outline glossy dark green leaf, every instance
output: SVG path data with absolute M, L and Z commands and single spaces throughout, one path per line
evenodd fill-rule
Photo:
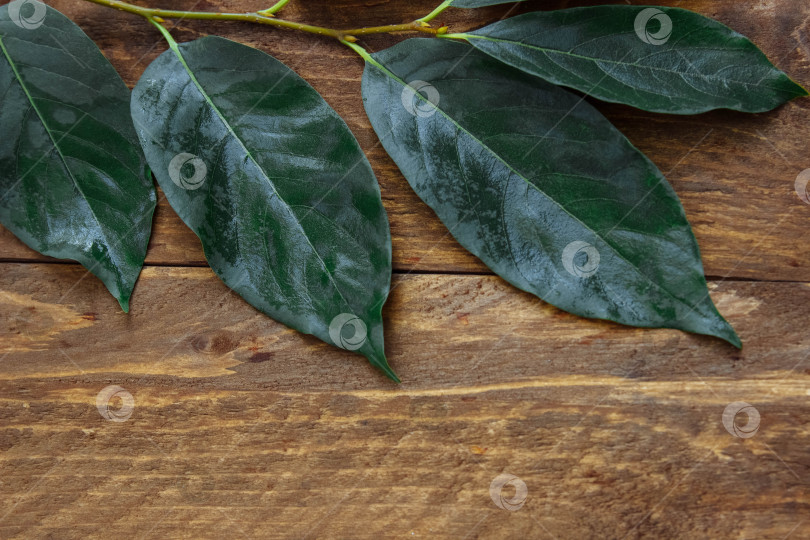
M 514 69 L 460 43 L 441 40 L 412 39 L 370 56 L 363 77 L 363 101 L 374 129 L 414 190 L 435 212 L 459 242 L 510 283 L 574 314 L 645 327 L 667 327 L 717 336 L 739 346 L 741 342 L 729 324 L 719 315 L 709 296 L 696 243 L 677 196 L 658 169 L 589 104 L 569 92 Z
M 222 38 L 206 37 L 189 43 L 175 44 L 150 65 L 132 93 L 132 114 L 148 160 L 172 207 L 201 240 L 210 266 L 228 286 L 269 316 L 293 328 L 343 348 L 361 353 L 390 377 L 397 380 L 385 359 L 381 310 L 388 294 L 391 274 L 391 251 L 389 226 L 376 179 L 365 156 L 346 125 L 313 88 L 281 62 L 260 51 Z
M 0 222 L 34 250 L 49 256 L 76 260 L 101 279 L 126 312 L 129 300 L 145 257 L 155 203 L 155 191 L 129 113 L 130 91 L 93 42 L 73 23 L 57 11 L 38 2 L 16 2 L 0 7 L 0 180 Z
M 453 35 L 465 38 L 476 48 L 514 67 L 557 84 L 574 88 L 601 100 L 627 104 L 644 110 L 677 114 L 693 114 L 721 108 L 750 112 L 768 111 L 794 98 L 807 95 L 806 91 L 773 65 L 759 49 L 745 37 L 714 20 L 684 9 L 611 5 L 542 12 L 533 12 L 502 20 L 473 32 Z

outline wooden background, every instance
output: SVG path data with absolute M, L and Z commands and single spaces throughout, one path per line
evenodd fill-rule
M 375 137 L 359 100 L 362 63 L 354 53 L 330 39 L 237 23 L 183 22 L 172 32 L 180 42 L 211 33 L 239 40 L 275 55 L 312 83 L 348 122 L 376 171 L 392 227 L 395 274 L 386 314 L 388 358 L 405 383 L 392 385 L 361 358 L 289 330 L 260 314 L 231 292 L 207 268 L 198 241 L 161 198 L 145 268 L 133 294 L 131 314 L 124 314 L 102 285 L 79 266 L 38 256 L 6 231 L 0 232 L 0 538 L 171 537 L 297 538 L 410 537 L 451 538 L 807 538 L 810 534 L 810 427 L 808 423 L 810 384 L 810 253 L 805 243 L 810 208 L 794 193 L 794 178 L 810 164 L 810 100 L 804 99 L 762 116 L 720 112 L 693 117 L 666 117 L 611 105 L 598 105 L 666 173 L 683 202 L 701 247 L 713 298 L 746 343 L 741 353 L 720 341 L 667 330 L 645 331 L 570 316 L 510 287 L 463 251 L 410 189 Z M 778 66 L 807 86 L 810 82 L 810 4 L 793 0 L 664 1 L 712 16 L 752 38 Z M 137 17 L 75 0 L 50 0 L 93 37 L 130 86 L 165 47 L 155 30 Z M 407 21 L 432 10 L 433 1 L 342 0 L 337 1 L 292 0 L 283 17 L 337 28 Z M 460 32 L 523 11 L 601 3 L 539 0 L 473 11 L 449 10 L 439 19 Z M 527 485 L 528 499 L 519 511 L 501 510 L 489 499 L 490 482 L 503 471 L 517 476 Z M 760 430 L 750 439 L 733 438 L 720 421 L 727 403 L 750 402 L 761 414 Z M 96 395 L 110 384 L 132 393 L 135 410 L 126 422 L 106 421 L 96 409 Z M 268 7 L 258 0 L 168 0 L 154 5 L 187 9 L 243 11 Z M 394 44 L 402 36 L 375 36 L 362 41 L 372 51 Z

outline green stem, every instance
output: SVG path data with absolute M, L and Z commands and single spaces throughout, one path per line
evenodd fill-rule
M 283 8 L 290 0 L 280 0 L 271 7 L 267 9 L 256 12 L 261 15 L 272 16 Z
M 437 37 L 452 39 L 465 40 L 473 39 L 478 38 L 482 38 L 485 36 L 479 36 L 474 34 L 460 33 L 444 33 L 440 34 L 437 34 Z
M 118 0 L 85 0 L 90 2 L 142 16 L 150 20 L 156 19 L 183 19 L 249 22 L 279 27 L 332 37 L 341 40 L 352 40 L 354 35 L 361 35 L 398 32 L 421 32 L 435 35 L 439 30 L 423 25 L 419 22 L 344 30 L 340 30 L 305 24 L 276 18 L 271 15 L 261 14 L 274 9 L 278 10 L 283 0 L 264 12 L 246 13 L 232 13 L 202 12 L 170 10 L 142 7 Z
M 341 40 L 341 44 L 342 43 L 347 46 L 353 50 L 363 58 L 365 62 L 369 63 L 377 67 L 382 70 L 386 69 L 374 59 L 371 56 L 364 48 L 357 44 L 346 40 Z
M 453 0 L 445 0 L 431 12 L 427 15 L 417 20 L 426 23 L 434 19 L 446 9 L 451 6 Z
M 425 33 L 436 34 L 438 30 L 427 26 L 422 26 L 420 22 L 416 21 L 409 23 L 362 28 L 343 31 L 345 35 L 355 36 L 362 35 L 383 33 L 402 32 L 416 31 Z
M 166 28 L 152 17 L 149 17 L 148 20 L 151 23 L 159 30 L 168 43 L 171 49 L 177 50 L 178 45 L 169 32 Z
M 90 2 L 139 15 L 148 19 L 156 17 L 163 19 L 185 19 L 251 22 L 297 30 L 342 39 L 345 34 L 337 30 L 288 21 L 254 13 L 224 13 L 169 10 L 141 7 L 118 0 L 85 0 Z

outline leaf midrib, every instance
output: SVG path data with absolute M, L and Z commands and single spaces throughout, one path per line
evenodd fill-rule
M 645 70 L 654 71 L 658 71 L 683 77 L 690 74 L 687 72 L 682 72 L 655 66 L 646 66 L 635 63 L 624 62 L 617 60 L 599 58 L 578 54 L 571 52 L 534 45 L 523 42 L 506 39 L 489 37 L 472 33 L 467 33 L 463 34 L 458 34 L 469 41 L 469 38 L 481 39 L 487 41 L 498 43 L 504 43 L 512 45 L 542 52 L 546 54 L 556 54 L 588 61 L 595 63 L 604 63 L 617 65 L 626 67 L 629 66 Z M 784 91 L 783 89 L 767 85 L 760 84 L 760 82 L 754 83 L 727 78 L 715 77 L 698 72 L 694 74 L 704 79 L 712 81 L 729 82 L 742 85 L 747 87 L 764 88 L 773 90 Z
M 596 237 L 601 239 L 614 253 L 646 281 L 662 291 L 679 303 L 693 310 L 697 307 L 679 298 L 667 289 L 650 279 L 635 265 L 626 259 L 621 252 L 596 231 L 570 212 L 555 199 L 530 181 L 508 163 L 495 151 L 461 125 L 453 118 L 418 92 L 413 93 L 428 104 L 460 130 L 466 134 L 505 166 L 510 171 L 521 179 L 529 186 L 538 192 Z M 405 87 L 409 86 L 386 67 L 375 60 L 374 65 L 389 77 Z
M 206 102 L 216 114 L 228 132 L 238 143 L 248 157 L 254 164 L 261 173 L 266 182 L 278 199 L 283 202 L 285 207 L 292 218 L 298 226 L 303 236 L 306 240 L 312 252 L 321 265 L 346 306 L 352 309 L 354 309 L 344 296 L 328 267 L 312 244 L 308 235 L 301 222 L 292 210 L 289 204 L 278 192 L 263 168 L 253 156 L 242 140 L 237 134 L 223 114 L 210 98 L 198 80 L 183 56 L 179 46 L 172 42 L 169 46 L 181 64 L 189 77 Z
M 54 148 L 59 156 L 65 171 L 85 201 L 103 236 L 106 244 L 111 248 L 108 251 L 110 257 L 116 258 L 113 250 L 101 221 L 98 217 L 89 199 L 84 192 L 67 163 L 66 159 L 62 152 L 57 140 L 56 140 L 43 115 L 36 104 L 16 65 L 4 44 L 2 36 L 0 36 L 0 49 L 13 72 L 16 80 L 20 86 L 52 143 Z

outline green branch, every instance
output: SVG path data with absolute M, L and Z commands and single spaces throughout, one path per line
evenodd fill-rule
M 165 19 L 182 19 L 250 22 L 295 30 L 332 37 L 342 41 L 355 41 L 355 36 L 399 32 L 418 32 L 434 35 L 445 32 L 446 28 L 437 29 L 433 28 L 422 19 L 411 23 L 389 25 L 341 30 L 305 24 L 276 18 L 273 14 L 278 11 L 287 4 L 289 0 L 281 0 L 270 8 L 262 11 L 247 13 L 226 13 L 171 10 L 142 7 L 119 0 L 84 0 L 100 5 L 139 15 L 151 21 L 160 22 Z

